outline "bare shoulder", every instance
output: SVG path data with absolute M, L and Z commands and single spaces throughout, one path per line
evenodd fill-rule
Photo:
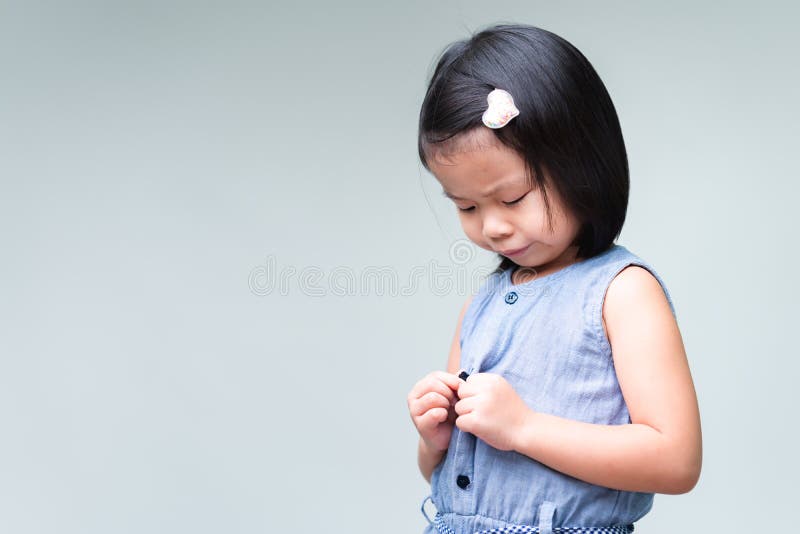
M 619 324 L 628 324 L 644 312 L 650 313 L 651 318 L 660 318 L 661 322 L 676 323 L 665 293 L 659 282 L 649 270 L 637 265 L 630 265 L 622 270 L 610 283 L 604 300 L 602 314 L 603 326 L 610 341 L 612 335 L 609 331 L 609 320 Z

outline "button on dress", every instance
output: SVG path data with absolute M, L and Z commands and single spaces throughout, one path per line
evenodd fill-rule
M 675 317 L 675 308 L 664 281 L 650 265 L 623 246 L 615 244 L 602 253 L 528 282 L 512 284 L 510 270 L 492 273 L 483 282 L 463 316 L 460 334 L 461 367 L 469 373 L 488 372 L 502 375 L 532 410 L 589 423 L 620 425 L 632 422 L 615 373 L 610 345 L 602 325 L 602 305 L 611 280 L 628 265 L 638 265 L 650 271 L 660 283 Z M 431 494 L 423 500 L 421 510 L 428 523 L 423 534 L 473 534 L 587 532 L 620 533 L 633 531 L 633 524 L 651 510 L 654 494 L 613 489 L 591 484 L 557 471 L 519 452 L 498 450 L 472 434 L 454 427 L 446 455 L 431 473 Z M 431 519 L 431 504 L 437 511 Z

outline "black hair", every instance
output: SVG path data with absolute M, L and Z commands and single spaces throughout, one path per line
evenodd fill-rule
M 579 247 L 577 255 L 583 259 L 592 257 L 610 248 L 621 231 L 625 219 L 629 193 L 629 173 L 627 155 L 617 114 L 607 90 L 591 64 L 579 50 L 560 36 L 541 28 L 520 24 L 499 24 L 475 33 L 470 37 L 449 44 L 442 53 L 430 79 L 420 112 L 418 138 L 419 158 L 429 172 L 428 159 L 435 151 L 446 150 L 476 128 L 485 128 L 481 116 L 488 106 L 486 96 L 496 87 L 511 93 L 520 114 L 502 128 L 492 130 L 499 141 L 517 152 L 525 160 L 532 185 L 542 192 L 551 228 L 552 214 L 545 187 L 546 182 L 557 191 L 564 205 L 579 221 L 580 228 L 573 244 Z M 495 271 L 503 271 L 517 264 L 498 253 L 502 261 Z

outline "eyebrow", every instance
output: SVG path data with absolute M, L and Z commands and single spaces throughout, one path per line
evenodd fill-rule
M 520 180 L 516 179 L 515 180 L 504 182 L 496 185 L 488 189 L 484 194 L 484 196 L 489 196 L 498 190 L 504 188 L 518 184 Z M 453 200 L 469 200 L 454 195 L 447 191 L 448 190 L 442 189 L 442 195 Z

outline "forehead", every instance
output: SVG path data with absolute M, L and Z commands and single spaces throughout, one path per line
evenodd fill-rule
M 477 131 L 470 131 L 454 137 L 426 152 L 428 156 L 428 167 L 443 187 L 447 196 L 459 196 L 463 198 L 479 195 L 484 191 L 495 191 L 499 187 L 508 187 L 514 185 L 523 185 L 529 183 L 529 173 L 524 159 L 514 150 L 502 144 L 488 128 L 481 128 Z
M 493 149 L 500 150 L 511 150 L 501 143 L 490 129 L 483 127 L 478 127 L 458 134 L 444 141 L 433 144 L 426 144 L 425 151 L 429 164 L 438 165 L 443 165 L 452 164 L 461 154 L 484 151 Z

